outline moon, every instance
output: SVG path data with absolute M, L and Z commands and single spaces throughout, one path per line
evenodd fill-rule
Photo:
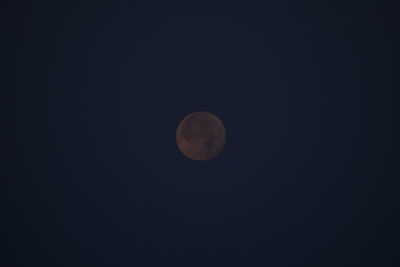
M 177 128 L 176 135 L 176 140 L 179 150 L 187 157 L 196 161 L 204 161 L 212 159 L 220 153 L 225 144 L 226 131 L 222 121 L 216 116 L 208 112 L 194 112 L 183 118 Z

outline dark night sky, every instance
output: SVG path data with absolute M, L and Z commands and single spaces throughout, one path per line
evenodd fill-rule
M 387 1 L 277 1 L 199 4 L 189 1 L 176 4 L 169 1 L 136 3 L 132 1 L 87 2 L 81 1 L 9 1 L 0 4 L 3 75 L 1 85 L 6 103 L 1 108 L 5 118 L 2 128 L 2 202 L 6 206 L 1 212 L 1 266 L 274 266 L 400 266 L 399 226 L 399 106 L 400 70 L 398 16 L 394 3 Z M 209 110 L 224 121 L 227 133 L 226 146 L 219 156 L 208 162 L 196 162 L 184 157 L 176 147 L 175 132 L 180 119 L 207 103 L 211 104 Z

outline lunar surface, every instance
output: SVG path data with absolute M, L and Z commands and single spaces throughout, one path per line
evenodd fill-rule
M 183 154 L 192 160 L 201 161 L 210 160 L 219 154 L 223 148 L 225 143 L 225 135 L 226 135 L 224 126 L 220 119 L 214 115 L 208 112 L 194 112 L 185 117 L 180 123 L 176 132 L 176 139 L 178 147 Z

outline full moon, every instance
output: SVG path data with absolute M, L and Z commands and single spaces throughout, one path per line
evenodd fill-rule
M 210 160 L 219 154 L 223 148 L 225 143 L 225 134 L 226 136 L 224 125 L 218 117 L 208 112 L 195 112 L 186 116 L 179 124 L 176 133 L 176 139 L 179 150 L 187 157 L 193 160 L 202 161 Z

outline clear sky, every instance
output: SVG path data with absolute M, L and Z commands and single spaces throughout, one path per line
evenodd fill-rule
M 400 266 L 398 241 L 394 242 L 395 227 L 399 226 L 399 141 L 398 92 L 399 86 L 399 45 L 396 9 L 387 1 L 287 1 L 233 2 L 205 4 L 144 1 L 140 3 L 116 0 L 107 2 L 61 1 L 4 2 L 0 9 L 4 43 L 6 103 L 5 108 L 4 169 L 5 208 L 2 212 L 3 233 L 0 240 L 5 256 L 0 257 L 5 266 L 294 266 Z M 180 120 L 189 113 L 202 110 L 199 104 L 210 104 L 208 109 L 222 120 L 226 129 L 226 144 L 220 155 L 210 161 L 196 162 L 184 157 L 176 147 L 175 132 Z

